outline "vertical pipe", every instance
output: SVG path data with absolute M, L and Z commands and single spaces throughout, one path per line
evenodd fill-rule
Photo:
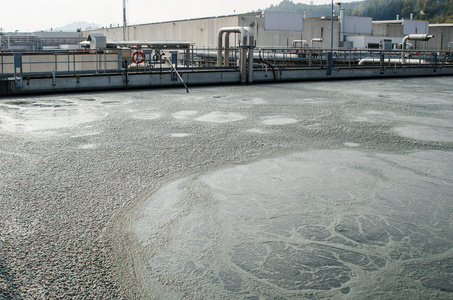
M 217 66 L 222 66 L 222 49 L 223 45 L 222 44 L 223 36 L 223 32 L 221 29 L 218 34 L 218 43 L 217 62 Z
M 241 83 L 246 83 L 247 79 L 247 69 L 246 71 L 247 65 L 247 45 L 249 44 L 248 37 L 254 34 L 252 33 L 249 34 L 250 30 L 249 28 L 241 27 L 228 27 L 224 28 L 221 28 L 218 33 L 218 38 L 217 61 L 217 66 L 222 66 L 222 52 L 223 48 L 222 45 L 222 41 L 223 33 L 228 32 L 236 32 L 241 34 L 242 40 L 241 45 L 240 43 L 241 49 L 240 69 L 241 79 Z
M 123 0 L 123 40 L 126 41 L 127 20 L 126 19 L 126 0 Z
M 252 84 L 253 82 L 253 54 L 254 52 L 253 47 L 254 46 L 250 45 L 248 51 L 249 49 L 248 62 L 249 65 L 248 70 L 248 80 L 249 84 Z
M 380 74 L 384 74 L 385 69 L 384 60 L 384 52 L 381 52 L 380 55 Z
M 249 84 L 252 84 L 253 82 L 253 68 L 254 42 L 255 44 L 254 37 L 254 33 L 252 29 L 253 28 L 246 27 L 247 32 L 249 37 L 248 42 L 249 51 L 248 60 L 249 67 L 248 70 L 248 80 Z
M 331 0 L 331 41 L 330 48 L 333 49 L 333 8 L 334 10 L 333 5 L 333 0 Z
M 225 53 L 224 62 L 224 66 L 229 66 L 229 40 L 230 32 L 226 32 L 225 35 Z
M 333 66 L 332 62 L 333 46 L 333 0 L 331 0 L 331 38 L 330 51 L 327 56 L 328 64 L 327 69 L 328 67 L 327 74 L 327 75 L 331 75 L 332 68 Z
M 339 42 L 344 42 L 344 24 L 345 10 L 340 8 L 340 21 L 339 36 Z
M 244 84 L 246 83 L 246 64 L 247 54 L 247 50 L 244 45 L 243 47 L 242 45 L 241 50 L 241 60 L 240 64 L 241 64 L 240 68 L 241 76 L 241 83 Z

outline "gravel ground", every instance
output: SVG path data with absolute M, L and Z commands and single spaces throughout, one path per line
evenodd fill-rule
M 357 122 L 352 120 L 364 111 L 384 111 L 422 117 L 429 113 L 431 117 L 440 115 L 448 120 L 444 110 L 452 104 L 413 102 L 395 91 L 398 86 L 407 84 L 417 87 L 423 83 L 423 79 L 403 79 L 392 81 L 335 82 L 331 83 L 307 83 L 206 88 L 194 88 L 189 95 L 180 89 L 86 94 L 59 95 L 0 99 L 0 299 L 142 299 L 150 296 L 137 279 L 146 266 L 134 266 L 134 258 L 141 253 L 131 253 L 131 247 L 136 241 L 123 230 L 130 222 L 128 215 L 131 209 L 135 209 L 154 191 L 168 181 L 224 166 L 248 163 L 264 158 L 300 151 L 322 149 L 336 149 L 354 145 L 373 151 L 400 153 L 417 150 L 452 150 L 450 140 L 421 140 L 403 136 L 391 129 L 403 121 L 387 119 L 387 123 Z M 451 78 L 431 79 L 433 85 L 444 86 Z M 350 93 L 354 85 L 364 94 Z

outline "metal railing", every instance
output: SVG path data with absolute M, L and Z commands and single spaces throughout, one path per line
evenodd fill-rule
M 108 70 L 118 70 L 119 66 L 119 58 L 117 53 L 113 54 L 107 53 L 93 53 L 70 50 L 48 53 L 50 52 L 30 52 L 22 53 L 0 52 L 0 75 L 7 76 L 14 74 L 17 68 L 21 69 L 22 74 L 34 75 L 38 75 L 47 73 L 74 74 L 87 72 L 92 73 L 105 72 Z M 17 57 L 20 57 L 20 66 L 17 65 Z
M 21 76 L 45 76 L 51 74 L 99 74 L 113 72 L 123 72 L 126 68 L 131 72 L 159 72 L 170 70 L 170 65 L 167 60 L 171 51 L 151 50 L 144 50 L 145 61 L 141 64 L 132 64 L 131 57 L 134 49 L 120 49 L 101 52 L 74 50 L 30 52 L 23 53 L 0 51 L 0 77 L 9 77 L 16 76 L 20 72 Z M 384 68 L 433 67 L 437 68 L 448 67 L 453 67 L 453 52 L 445 51 L 377 50 L 303 48 L 287 48 L 263 47 L 254 49 L 253 55 L 254 69 L 258 70 L 267 66 L 278 68 L 305 68 L 309 69 L 324 68 L 329 68 L 329 54 L 332 53 L 332 62 L 334 68 Z M 179 69 L 196 70 L 215 68 L 232 69 L 238 69 L 240 65 L 239 61 L 241 57 L 240 53 L 242 49 L 238 47 L 230 49 L 228 63 L 217 67 L 217 48 L 193 48 L 187 50 L 179 51 L 174 65 Z
M 271 64 L 276 67 L 287 67 L 318 68 L 325 68 L 329 67 L 328 60 L 329 53 L 332 53 L 333 66 L 337 68 L 363 68 L 378 67 L 382 65 L 396 67 L 409 67 L 413 66 L 422 67 L 431 67 L 435 65 L 438 67 L 449 66 L 453 66 L 453 52 L 443 51 L 431 51 L 387 50 L 333 49 L 305 48 L 301 48 L 297 49 L 291 48 L 260 48 L 255 51 L 258 55 L 258 59 L 255 58 L 255 63 L 261 62 Z

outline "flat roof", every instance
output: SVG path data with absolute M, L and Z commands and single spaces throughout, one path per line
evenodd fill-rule
M 144 47 L 160 49 L 167 49 L 184 48 L 188 48 L 192 45 L 194 45 L 194 43 L 185 41 L 107 41 L 107 47 L 111 46 L 122 47 L 132 47 L 130 48 L 139 47 Z
M 384 20 L 382 21 L 372 21 L 372 23 L 377 24 L 401 24 L 405 21 L 403 20 Z
M 156 49 L 171 49 L 190 48 L 190 46 L 196 44 L 191 42 L 185 41 L 106 41 L 106 47 L 109 48 L 127 47 L 130 48 L 140 48 L 144 47 Z M 89 40 L 79 43 L 82 45 L 86 45 L 91 44 Z
M 453 27 L 453 23 L 442 23 L 440 24 L 429 24 L 429 27 Z
M 194 21 L 210 19 L 223 18 L 233 17 L 248 16 L 259 16 L 263 14 L 263 12 L 251 12 L 247 13 L 235 14 L 225 15 L 215 16 L 203 17 L 188 19 L 171 20 L 158 22 L 150 22 L 138 24 L 128 24 L 127 26 L 128 28 L 138 26 L 144 26 L 157 24 L 174 23 L 181 22 Z M 120 25 L 120 26 L 109 27 L 105 27 L 93 29 L 88 29 L 87 32 L 92 31 L 106 30 L 111 29 L 124 27 Z

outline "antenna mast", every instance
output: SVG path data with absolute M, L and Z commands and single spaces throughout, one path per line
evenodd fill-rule
M 126 32 L 127 28 L 126 11 L 126 1 L 128 0 L 123 0 L 123 40 L 126 41 Z

